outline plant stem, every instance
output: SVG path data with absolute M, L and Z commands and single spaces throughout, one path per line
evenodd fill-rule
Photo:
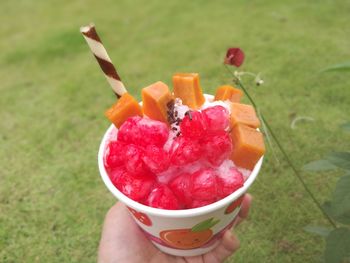
M 236 77 L 226 65 L 225 66 L 226 68 L 235 79 L 237 84 L 239 85 L 252 104 L 256 111 L 259 112 L 263 122 L 264 122 L 273 139 L 276 143 L 288 164 L 292 169 L 295 175 L 311 198 L 316 205 L 323 214 L 325 217 L 334 228 L 338 228 L 337 227 L 335 223 L 332 218 L 328 215 L 309 188 L 298 171 L 293 163 L 288 156 L 284 148 L 274 133 L 271 127 L 268 123 L 264 116 L 258 108 L 254 101 L 247 90 L 244 86 L 240 79 Z
M 248 92 L 242 84 L 242 83 L 239 78 L 236 77 L 231 71 L 226 64 L 225 67 L 232 76 L 236 79 L 238 83 L 241 87 L 244 92 L 252 104 L 255 109 L 257 109 L 257 106 L 252 98 Z
M 307 185 L 298 171 L 288 156 L 286 152 L 274 133 L 270 126 L 267 122 L 264 116 L 261 114 L 262 119 L 268 129 L 269 130 L 272 137 L 278 146 L 284 157 L 296 176 L 303 186 L 305 190 L 309 195 L 320 210 L 324 215 L 331 225 L 335 228 L 337 227 L 335 223 L 332 219 L 326 212 L 316 198 Z

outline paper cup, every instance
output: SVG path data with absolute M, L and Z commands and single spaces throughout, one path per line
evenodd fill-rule
M 225 198 L 212 204 L 198 208 L 182 210 L 166 210 L 149 207 L 134 201 L 123 194 L 113 185 L 105 169 L 104 163 L 104 159 L 106 148 L 111 140 L 115 140 L 117 136 L 117 128 L 112 124 L 106 132 L 100 145 L 98 156 L 98 160 L 99 170 L 103 181 L 113 195 L 127 206 L 135 221 L 154 245 L 164 252 L 176 256 L 194 256 L 206 253 L 216 247 L 226 229 L 231 227 L 240 209 L 240 205 L 244 194 L 252 184 L 257 176 L 261 167 L 263 158 L 261 158 L 244 184 L 244 186 Z

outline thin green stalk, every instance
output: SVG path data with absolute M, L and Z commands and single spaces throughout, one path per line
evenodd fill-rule
M 252 104 L 255 109 L 257 109 L 257 106 L 252 98 L 248 92 L 243 85 L 241 85 L 242 84 L 239 78 L 236 77 L 231 71 L 226 64 L 225 67 L 232 76 L 237 80 L 238 84 L 240 84 L 240 85 L 241 87 L 244 92 Z
M 309 195 L 317 206 L 321 211 L 332 226 L 335 228 L 337 227 L 335 223 L 329 215 L 327 214 L 309 188 L 306 184 L 302 177 L 288 156 L 286 152 L 269 125 L 264 117 L 261 113 L 261 117 L 266 126 L 270 132 L 271 135 L 274 140 L 278 146 L 283 155 L 287 162 L 294 172 L 294 173 L 303 186 L 305 190 Z
M 262 125 L 262 129 L 269 145 L 273 155 L 278 164 L 280 164 L 280 162 L 278 158 L 272 143 L 272 141 L 269 134 L 269 130 L 268 130 L 264 121 L 261 122 Z M 262 119 L 260 111 L 257 111 L 258 116 L 261 120 Z
M 273 139 L 282 153 L 285 159 L 289 165 L 292 169 L 294 173 L 297 178 L 301 183 L 305 190 L 325 217 L 334 228 L 338 228 L 337 227 L 335 223 L 332 218 L 328 215 L 309 188 L 306 184 L 299 172 L 288 156 L 284 148 L 274 133 L 271 127 L 266 120 L 264 116 L 258 108 L 254 101 L 247 90 L 244 86 L 240 79 L 236 77 L 226 65 L 225 66 L 225 67 L 235 79 L 237 84 L 239 85 L 252 104 L 256 111 L 259 112 L 263 122 L 264 122 Z

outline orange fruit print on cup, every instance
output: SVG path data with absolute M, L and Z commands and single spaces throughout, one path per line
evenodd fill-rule
M 179 249 L 192 249 L 200 247 L 207 243 L 211 238 L 213 236 L 213 232 L 210 228 L 217 224 L 221 220 L 214 220 L 214 217 L 204 221 L 196 225 L 190 229 L 181 229 L 165 230 L 160 233 L 160 239 L 170 246 Z
M 161 238 L 164 242 L 173 247 L 181 249 L 191 249 L 199 247 L 203 245 L 209 240 L 212 235 L 212 230 L 208 229 L 200 232 L 192 232 L 191 229 L 179 229 L 175 230 L 170 230 L 162 231 L 161 234 Z
M 244 196 L 243 194 L 242 196 L 238 198 L 238 199 L 234 201 L 226 208 L 225 213 L 225 214 L 229 214 L 233 212 L 236 208 L 240 206 L 243 200 Z
M 147 226 L 152 226 L 152 223 L 148 216 L 146 214 L 136 211 L 136 210 L 129 207 L 127 207 L 130 212 L 132 213 L 136 220 L 137 220 L 143 224 Z

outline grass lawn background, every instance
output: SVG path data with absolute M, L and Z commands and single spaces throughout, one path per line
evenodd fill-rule
M 139 99 L 141 87 L 160 80 L 170 85 L 172 73 L 181 71 L 200 72 L 203 90 L 211 94 L 218 85 L 229 83 L 231 78 L 221 64 L 227 47 L 240 46 L 247 55 L 242 70 L 263 73 L 265 85 L 251 90 L 256 100 L 296 165 L 300 167 L 307 162 L 318 158 L 332 150 L 349 150 L 350 137 L 337 127 L 349 119 L 350 107 L 350 73 L 316 74 L 321 68 L 350 59 L 349 19 L 350 5 L 349 1 L 183 1 L 113 1 L 23 0 L 15 1 L 5 0 L 0 2 L 0 81 L 0 262 L 95 262 L 100 233 L 104 215 L 115 200 L 102 183 L 97 168 L 97 150 L 102 136 L 109 124 L 102 112 L 116 100 L 79 31 L 79 27 L 93 21 L 109 53 L 129 91 Z M 327 224 L 283 160 L 276 162 L 269 150 L 260 175 L 251 190 L 254 200 L 250 218 L 237 229 L 242 248 L 232 258 L 232 262 L 319 262 L 323 248 L 323 240 L 304 232 L 303 227 L 309 224 Z M 337 174 L 312 174 L 304 173 L 304 177 L 320 201 L 326 200 L 336 180 Z M 315 122 L 299 123 L 294 131 L 290 127 L 290 119 L 292 115 L 313 117 Z

